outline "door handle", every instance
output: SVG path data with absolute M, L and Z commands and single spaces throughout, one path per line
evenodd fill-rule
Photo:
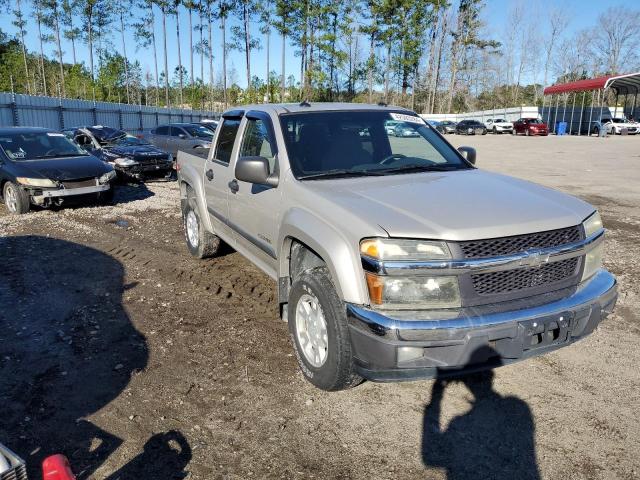
M 208 169 L 205 174 L 209 181 L 213 180 L 214 176 L 213 170 L 212 169 Z
M 239 185 L 236 179 L 234 179 L 228 183 L 228 186 L 233 193 L 236 193 L 239 189 Z

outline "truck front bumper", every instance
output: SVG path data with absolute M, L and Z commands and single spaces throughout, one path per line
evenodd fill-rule
M 397 381 L 452 376 L 508 364 L 566 346 L 590 334 L 606 316 L 612 312 L 617 298 L 617 283 L 615 277 L 602 268 L 589 280 L 578 286 L 573 293 L 563 299 L 527 308 L 489 313 L 479 313 L 477 309 L 469 309 L 457 314 L 434 316 L 428 319 L 410 319 L 424 317 L 426 312 L 405 312 L 385 315 L 381 312 L 351 304 L 347 304 L 347 314 L 353 350 L 357 369 L 362 376 L 372 381 Z

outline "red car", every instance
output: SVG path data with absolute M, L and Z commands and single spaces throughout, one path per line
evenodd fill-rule
M 517 135 L 521 133 L 528 136 L 533 135 L 538 135 L 547 136 L 549 133 L 548 127 L 542 120 L 535 118 L 522 118 L 513 123 L 513 133 Z

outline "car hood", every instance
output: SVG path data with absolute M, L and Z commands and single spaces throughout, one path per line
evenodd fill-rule
M 150 155 L 156 156 L 163 155 L 167 155 L 167 153 L 163 151 L 152 145 L 136 145 L 134 146 L 116 146 L 105 149 L 109 154 L 121 156 L 132 157 Z
M 579 224 L 595 210 L 592 206 L 576 198 L 542 186 L 507 176 L 475 169 L 449 172 L 430 172 L 426 173 L 305 182 L 315 192 L 335 204 L 336 208 L 328 211 L 344 211 L 383 229 L 392 237 L 418 238 L 452 240 L 468 240 L 509 236 L 563 228 Z M 338 222 L 339 218 L 331 217 L 333 222 Z
M 113 169 L 108 165 L 91 155 L 56 159 L 25 160 L 27 161 L 16 162 L 19 166 L 21 172 L 19 176 L 27 176 L 32 175 L 37 178 L 44 177 L 56 181 L 66 181 L 94 177 L 98 177 Z
M 499 127 L 513 127 L 513 123 L 509 122 L 499 122 L 497 123 L 492 124 Z

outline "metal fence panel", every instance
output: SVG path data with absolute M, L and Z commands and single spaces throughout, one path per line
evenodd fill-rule
M 151 129 L 162 123 L 179 122 L 196 122 L 206 118 L 218 119 L 221 113 L 207 111 L 159 108 L 148 106 L 134 105 L 61 98 L 33 96 L 20 94 L 0 93 L 0 127 L 15 126 L 35 126 L 59 130 L 66 128 L 99 124 L 129 131 L 133 133 Z

